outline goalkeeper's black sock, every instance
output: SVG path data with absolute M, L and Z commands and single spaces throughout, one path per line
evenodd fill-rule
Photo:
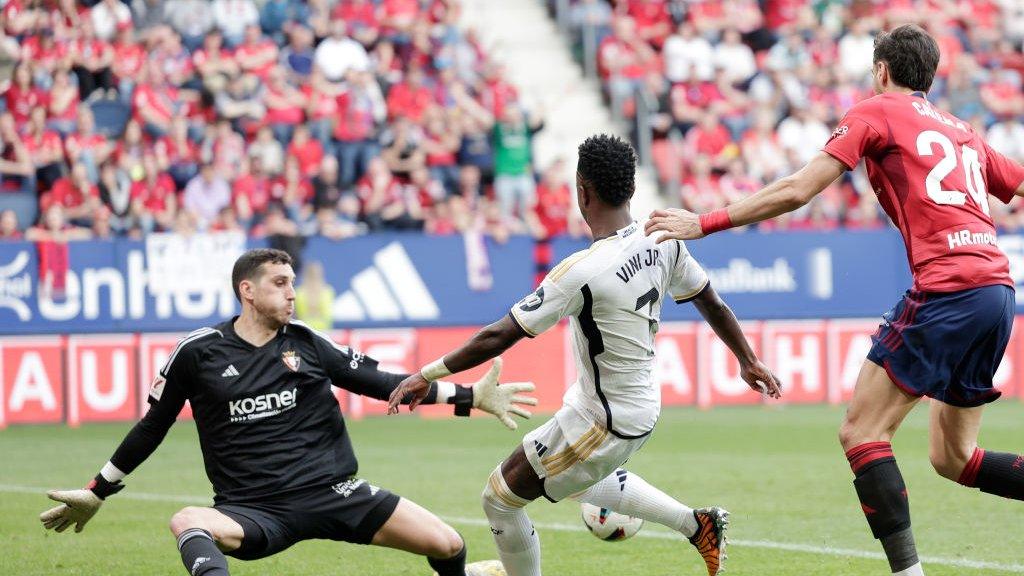
M 976 487 L 984 492 L 1016 500 L 1024 500 L 1024 456 L 1008 453 L 992 452 L 977 448 L 965 467 L 959 479 L 959 483 L 969 487 Z
M 219 550 L 210 533 L 200 528 L 193 528 L 184 531 L 178 537 L 178 546 L 184 565 L 189 572 L 191 576 L 229 576 L 227 560 L 223 553 Z
M 452 557 L 447 559 L 442 559 L 428 558 L 428 563 L 436 572 L 438 576 L 465 576 L 465 563 L 467 555 L 467 550 L 464 543 L 459 553 Z

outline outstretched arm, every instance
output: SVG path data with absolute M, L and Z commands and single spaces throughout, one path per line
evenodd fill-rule
M 185 399 L 178 389 L 167 388 L 155 403 L 151 397 L 152 407 L 142 419 L 127 434 L 108 462 L 88 485 L 83 489 L 48 492 L 49 498 L 62 504 L 40 514 L 40 520 L 46 528 L 62 532 L 74 524 L 76 532 L 81 532 L 86 524 L 99 509 L 106 497 L 116 493 L 123 489 L 122 479 L 133 471 L 153 453 L 162 441 L 184 405 Z
M 389 402 L 389 414 L 398 413 L 398 405 L 411 396 L 410 410 L 414 409 L 424 399 L 429 397 L 432 382 L 456 373 L 473 368 L 491 359 L 495 359 L 527 334 L 509 315 L 485 327 L 475 334 L 472 338 L 455 350 L 426 366 L 419 372 L 409 376 L 392 392 Z M 494 361 L 500 372 L 500 358 Z M 484 398 L 474 398 L 475 404 L 485 400 Z M 496 382 L 497 374 L 493 376 Z M 477 390 L 476 384 L 473 391 Z
M 740 364 L 742 378 L 751 388 L 777 399 L 781 398 L 780 384 L 777 378 L 756 356 L 750 346 L 733 312 L 709 284 L 706 288 L 692 300 L 693 304 L 719 337 L 732 352 Z
M 509 428 L 517 428 L 511 414 L 529 418 L 531 414 L 515 405 L 535 405 L 537 399 L 517 394 L 532 391 L 535 387 L 530 383 L 518 383 L 498 384 L 501 366 L 500 359 L 496 360 L 491 369 L 484 378 L 469 387 L 438 380 L 452 372 L 424 382 L 422 387 L 413 389 L 407 384 L 420 375 L 396 374 L 379 370 L 377 361 L 358 352 L 337 346 L 326 336 L 320 335 L 315 341 L 332 382 L 337 386 L 358 394 L 390 402 L 389 413 L 396 413 L 398 404 L 408 404 L 411 410 L 420 404 L 453 404 L 455 416 L 468 416 L 473 407 L 493 414 Z M 495 354 L 484 359 L 494 358 Z
M 807 203 L 847 170 L 844 164 L 829 154 L 821 152 L 798 172 L 774 182 L 756 193 L 736 203 L 710 213 L 699 215 L 680 209 L 654 210 L 645 226 L 645 234 L 650 235 L 656 232 L 665 232 L 658 239 L 658 243 L 670 239 L 697 239 L 717 231 L 763 221 L 797 209 Z

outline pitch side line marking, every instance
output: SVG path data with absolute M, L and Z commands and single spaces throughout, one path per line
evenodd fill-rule
M 885 555 L 879 552 L 819 546 L 806 544 L 755 540 L 734 539 L 730 538 L 729 543 L 733 546 L 767 549 L 832 556 L 885 560 Z M 1006 572 L 1024 574 L 1024 565 L 972 560 L 961 558 L 923 556 L 919 559 L 925 565 L 930 564 L 980 570 L 998 570 Z M 117 495 L 118 500 L 123 499 L 208 506 L 212 503 L 212 499 L 193 496 L 129 492 Z M 17 485 L 0 484 L 0 492 L 45 496 L 46 488 Z M 557 523 L 534 523 L 537 529 L 565 532 L 585 532 L 584 528 L 573 524 Z M 666 531 L 646 530 L 638 533 L 637 537 L 657 539 L 681 540 L 681 536 Z M 452 523 L 473 526 L 488 526 L 488 522 L 481 518 L 470 518 L 451 516 L 441 516 L 445 520 Z

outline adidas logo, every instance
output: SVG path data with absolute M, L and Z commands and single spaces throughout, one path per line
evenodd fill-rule
M 549 448 L 538 441 L 536 439 L 534 442 L 536 452 L 538 456 L 543 457 Z
M 190 571 L 190 573 L 194 576 L 197 572 L 200 566 L 211 559 L 207 557 L 198 557 L 195 561 Z
M 623 469 L 617 469 L 616 472 L 620 487 L 620 491 L 624 491 L 625 487 L 625 484 L 627 476 L 627 471 Z
M 236 368 L 232 365 L 228 365 L 230 366 L 220 375 L 225 378 L 230 377 L 236 377 L 240 375 Z
M 333 304 L 332 315 L 335 321 L 346 321 L 431 320 L 440 318 L 440 310 L 402 245 L 396 240 L 375 253 L 373 257 L 373 265 L 355 274 L 350 281 L 351 288 L 338 296 Z

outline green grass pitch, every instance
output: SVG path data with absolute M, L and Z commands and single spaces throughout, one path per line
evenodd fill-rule
M 734 576 L 877 575 L 889 573 L 860 513 L 851 483 L 852 476 L 835 438 L 842 408 L 817 406 L 776 408 L 666 409 L 652 439 L 626 467 L 691 506 L 721 505 L 733 512 L 727 573 Z M 158 451 L 127 480 L 128 488 L 108 501 L 82 534 L 44 532 L 36 516 L 51 504 L 39 489 L 79 487 L 94 475 L 129 428 L 127 424 L 86 426 L 79 429 L 47 426 L 14 427 L 0 432 L 0 566 L 2 575 L 185 575 L 167 525 L 170 516 L 185 503 L 209 504 L 210 495 L 193 424 L 178 422 Z M 362 477 L 420 503 L 449 521 L 467 537 L 471 561 L 497 557 L 479 505 L 479 495 L 489 471 L 518 443 L 523 430 L 511 434 L 492 419 L 426 420 L 390 417 L 350 423 Z M 927 406 L 918 406 L 893 442 L 909 491 L 916 536 L 929 576 L 1024 574 L 1024 505 L 962 488 L 935 475 L 927 462 Z M 706 573 L 692 547 L 661 528 L 647 524 L 636 538 L 620 543 L 601 542 L 584 531 L 576 502 L 537 502 L 527 508 L 541 535 L 545 575 L 701 575 Z M 319 541 L 302 543 L 274 557 L 256 562 L 230 561 L 233 575 L 429 575 L 425 560 L 399 551 Z M 980 444 L 998 450 L 1024 451 L 1024 437 L 1020 434 L 1024 405 L 1007 399 L 988 409 Z

